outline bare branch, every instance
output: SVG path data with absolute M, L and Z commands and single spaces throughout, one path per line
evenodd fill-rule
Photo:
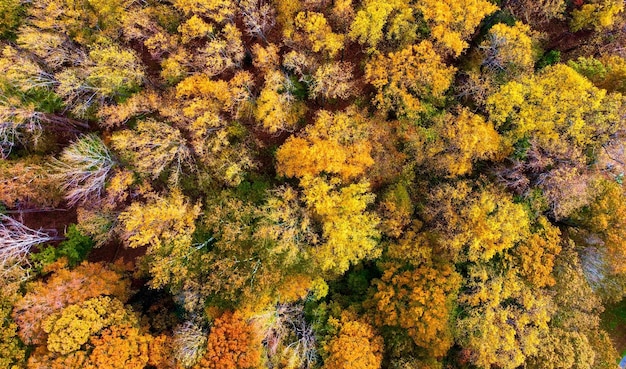
M 47 242 L 63 239 L 46 233 L 39 230 L 34 230 L 10 217 L 0 214 L 0 276 L 5 276 L 15 268 L 22 268 L 29 265 L 27 255 L 29 254 L 32 247 Z

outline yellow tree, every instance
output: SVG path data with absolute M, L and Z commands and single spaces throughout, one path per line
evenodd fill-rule
M 579 9 L 575 9 L 572 13 L 573 17 L 570 24 L 570 28 L 575 32 L 584 29 L 591 29 L 598 31 L 612 27 L 618 18 L 619 14 L 624 11 L 624 5 L 623 1 L 615 0 L 595 0 L 585 4 Z
M 124 96 L 137 89 L 142 84 L 144 75 L 143 69 L 137 56 L 133 51 L 122 48 L 116 45 L 98 46 L 89 52 L 89 58 L 93 61 L 94 65 L 89 68 L 89 73 L 86 80 L 89 85 L 93 86 L 99 94 L 108 97 Z
M 508 145 L 512 145 L 523 139 L 533 137 L 543 150 L 547 150 L 555 155 L 562 155 L 573 148 L 577 150 L 598 146 L 606 142 L 619 128 L 618 124 L 622 103 L 621 95 L 609 94 L 597 88 L 589 81 L 568 66 L 559 64 L 544 69 L 541 73 L 523 78 L 518 82 L 513 81 L 501 86 L 499 90 L 487 99 L 487 108 L 490 118 L 498 129 L 502 131 Z
M 72 39 L 80 44 L 88 44 L 95 39 L 93 30 L 98 29 L 98 34 L 113 38 L 118 37 L 121 24 L 127 15 L 126 8 L 130 6 L 130 2 L 126 0 L 114 0 L 110 1 L 96 0 L 73 0 L 53 1 L 45 0 L 33 5 L 29 10 L 32 25 L 42 30 L 57 30 L 64 34 L 69 35 Z
M 262 206 L 232 198 L 229 191 L 206 205 L 204 224 L 212 235 L 211 248 L 201 255 L 196 270 L 198 275 L 196 279 L 202 281 L 198 289 L 200 295 L 221 303 L 238 306 L 242 314 L 256 313 L 279 302 L 289 303 L 306 295 L 311 281 L 311 261 L 306 249 L 308 240 L 314 242 L 316 236 L 313 232 L 311 221 L 298 201 L 295 191 L 278 191 L 269 197 L 267 203 Z
M 486 122 L 482 116 L 471 112 L 466 107 L 446 114 L 435 120 L 435 124 L 419 138 L 420 145 L 416 148 L 417 152 L 423 150 L 423 154 L 418 154 L 418 158 L 423 157 L 420 161 L 430 169 L 437 173 L 442 173 L 449 176 L 455 176 L 464 175 L 472 171 L 473 163 L 480 160 L 493 160 L 498 158 L 502 140 L 491 122 Z
M 373 102 L 383 111 L 393 110 L 397 115 L 405 115 L 410 118 L 414 118 L 425 109 L 422 100 L 433 101 L 441 98 L 452 82 L 456 69 L 448 66 L 442 61 L 441 57 L 433 47 L 432 43 L 428 41 L 423 41 L 416 45 L 410 45 L 397 52 L 391 52 L 387 56 L 378 55 L 365 66 L 365 80 L 374 86 L 377 92 Z
M 314 217 L 321 223 L 322 233 L 322 243 L 310 251 L 322 271 L 332 274 L 343 274 L 350 266 L 364 259 L 374 258 L 380 255 L 381 251 L 378 247 L 378 240 L 380 233 L 377 228 L 380 220 L 376 215 L 366 210 L 367 206 L 374 201 L 374 195 L 368 192 L 369 188 L 369 183 L 360 183 L 341 186 L 341 181 L 335 178 L 328 180 L 321 177 L 308 177 L 301 178 L 301 185 L 303 189 L 303 198 Z
M 265 83 L 256 102 L 254 113 L 255 118 L 265 129 L 271 133 L 275 133 L 281 130 L 290 130 L 294 128 L 298 120 L 304 114 L 304 106 L 295 101 L 295 98 L 290 91 L 290 80 L 281 72 L 277 70 L 269 71 L 265 74 Z
M 459 56 L 462 51 L 468 47 L 467 39 L 471 36 L 484 17 L 493 13 L 499 8 L 495 5 L 487 0 L 472 0 L 461 3 L 454 0 L 423 0 L 416 3 L 416 8 L 420 11 L 430 27 L 432 38 L 455 56 Z
M 294 20 L 295 24 L 295 31 L 293 35 L 286 35 L 297 43 L 302 44 L 306 49 L 310 49 L 314 52 L 320 52 L 330 58 L 334 58 L 339 51 L 344 48 L 345 35 L 332 32 L 331 28 L 323 14 L 309 11 L 304 11 L 297 14 Z
M 26 355 L 25 348 L 18 338 L 17 331 L 18 327 L 11 317 L 13 304 L 18 296 L 13 294 L 3 285 L 3 290 L 0 294 L 0 367 L 7 368 L 21 367 L 25 359 Z
M 237 4 L 231 0 L 173 0 L 173 5 L 185 14 L 195 14 L 195 15 L 207 17 L 216 22 L 221 23 L 232 19 L 235 15 Z
M 426 349 L 435 357 L 442 357 L 453 344 L 451 317 L 457 292 L 461 283 L 461 276 L 449 265 L 421 266 L 414 269 L 403 270 L 400 263 L 385 263 L 385 270 L 380 280 L 374 280 L 373 284 L 377 287 L 372 299 L 375 309 L 376 324 L 380 326 L 398 326 L 407 330 L 409 335 L 417 345 Z
M 183 165 L 190 159 L 190 153 L 184 138 L 179 130 L 165 123 L 150 119 L 139 121 L 135 131 L 127 130 L 116 132 L 111 138 L 113 148 L 119 151 L 124 159 L 128 160 L 141 174 L 156 178 L 170 165 L 172 169 L 171 180 L 177 181 Z
M 307 127 L 302 137 L 291 136 L 276 152 L 278 173 L 290 177 L 316 176 L 321 173 L 336 174 L 346 181 L 361 176 L 367 168 L 372 166 L 374 162 L 370 155 L 372 149 L 369 140 L 370 128 L 368 120 L 355 110 L 350 109 L 345 112 L 333 113 L 323 110 L 319 112 L 314 124 Z
M 253 58 L 253 62 L 254 66 L 262 71 L 266 74 L 277 69 L 280 64 L 279 47 L 273 43 L 269 43 L 268 45 L 264 47 L 260 44 L 254 44 L 252 47 Z
M 244 46 L 242 42 L 242 35 L 238 28 L 233 23 L 227 23 L 224 27 L 216 36 L 211 38 L 204 48 L 200 50 L 200 59 L 203 63 L 203 72 L 210 76 L 214 76 L 233 68 L 239 67 L 245 55 Z
M 178 27 L 178 31 L 180 32 L 181 36 L 181 42 L 184 44 L 190 43 L 192 40 L 199 39 L 206 37 L 213 34 L 214 30 L 213 26 L 209 24 L 204 21 L 196 15 L 194 15 L 188 19 Z
M 489 32 L 486 39 L 479 47 L 485 55 L 483 65 L 497 73 L 505 72 L 507 78 L 511 78 L 517 75 L 532 72 L 534 65 L 536 53 L 534 49 L 533 34 L 529 26 L 520 22 L 516 22 L 512 27 L 502 23 L 497 24 L 490 28 Z
M 470 267 L 464 291 L 458 298 L 464 315 L 456 322 L 457 339 L 460 345 L 471 352 L 471 360 L 477 367 L 486 368 L 494 366 L 506 369 L 517 368 L 529 358 L 537 354 L 548 331 L 548 325 L 554 309 L 551 299 L 545 292 L 530 289 L 516 274 L 514 270 L 499 271 L 479 265 Z
M 136 326 L 140 323 L 132 311 L 126 309 L 123 303 L 117 299 L 106 296 L 100 296 L 89 299 L 77 304 L 67 306 L 59 312 L 51 314 L 42 323 L 43 330 L 48 334 L 47 341 L 47 349 L 51 352 L 66 354 L 78 350 L 88 341 L 89 337 L 106 327 L 113 325 L 129 324 Z
M 119 216 L 123 231 L 123 237 L 130 248 L 147 247 L 147 253 L 146 258 L 150 274 L 152 278 L 150 285 L 154 288 L 160 288 L 166 286 L 176 289 L 185 279 L 188 273 L 186 266 L 196 250 L 192 245 L 192 235 L 195 230 L 195 220 L 200 213 L 200 204 L 193 205 L 188 202 L 179 190 L 175 190 L 167 197 L 155 197 L 146 203 L 134 202 L 123 212 Z
M 490 186 L 480 189 L 474 189 L 469 182 L 459 182 L 454 185 L 447 184 L 431 190 L 428 203 L 423 213 L 424 218 L 437 232 L 439 236 L 438 244 L 446 250 L 448 256 L 453 260 L 487 261 L 506 250 L 511 248 L 528 237 L 530 224 L 528 216 L 522 205 L 514 203 L 509 195 L 494 187 Z
M 235 119 L 245 112 L 249 110 L 252 98 L 253 77 L 249 72 L 239 71 L 229 81 L 209 79 L 206 75 L 198 74 L 189 77 L 181 81 L 176 87 L 176 99 L 172 98 L 159 112 L 180 127 L 188 131 L 191 137 L 191 145 L 197 158 L 205 165 L 205 169 L 227 184 L 235 186 L 239 184 L 245 175 L 245 171 L 255 166 L 245 140 L 246 131 L 237 121 L 229 121 L 228 117 Z
M 381 42 L 395 40 L 400 42 L 402 46 L 409 44 L 415 40 L 417 29 L 417 23 L 415 20 L 415 9 L 408 1 L 394 0 L 390 1 L 374 0 L 367 0 L 362 3 L 362 9 L 359 10 L 350 26 L 349 37 L 360 43 L 369 45 L 368 51 L 374 53 Z
M 528 237 L 523 240 L 514 248 L 509 251 L 509 258 L 511 257 L 520 276 L 524 278 L 539 288 L 554 285 L 555 281 L 552 274 L 556 258 L 561 251 L 561 234 L 560 229 L 550 223 L 548 219 L 542 216 L 536 222 L 531 228 L 532 232 Z
M 3 39 L 18 26 L 20 22 L 20 18 L 21 4 L 19 0 L 9 0 L 0 4 L 0 35 Z
M 79 303 L 88 299 L 103 295 L 112 296 L 123 302 L 128 301 L 130 282 L 124 278 L 123 274 L 99 263 L 92 263 L 84 262 L 72 270 L 65 268 L 58 269 L 47 279 L 34 282 L 29 288 L 27 293 L 15 303 L 12 315 L 19 327 L 19 335 L 23 342 L 30 344 L 42 344 L 45 340 L 46 335 L 42 328 L 42 322 L 51 315 L 58 312 L 66 306 Z
M 329 318 L 329 324 L 336 330 L 336 334 L 329 339 L 325 346 L 328 356 L 324 361 L 323 369 L 377 369 L 381 368 L 383 348 L 383 339 L 377 333 L 370 324 L 359 319 L 352 313 L 345 311 L 341 314 L 341 319 Z
M 555 284 L 550 290 L 554 297 L 554 303 L 558 308 L 549 325 L 549 331 L 539 348 L 538 353 L 527 361 L 527 367 L 534 369 L 562 369 L 569 368 L 576 369 L 609 368 L 614 366 L 619 357 L 607 333 L 601 327 L 600 313 L 604 310 L 600 299 L 590 286 L 584 273 L 577 255 L 572 249 L 566 249 L 555 259 Z
M 354 66 L 348 62 L 334 62 L 321 65 L 315 72 L 313 76 L 313 85 L 311 91 L 312 97 L 322 96 L 327 99 L 346 99 L 351 96 L 357 96 L 359 92 L 353 77 Z

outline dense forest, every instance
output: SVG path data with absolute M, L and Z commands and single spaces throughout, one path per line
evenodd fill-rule
M 615 369 L 626 343 L 626 189 L 623 184 L 626 156 L 626 17 L 622 0 L 0 0 L 0 368 L 355 369 L 514 369 Z

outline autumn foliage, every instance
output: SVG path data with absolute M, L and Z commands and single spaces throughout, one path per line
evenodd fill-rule
M 623 300 L 626 295 L 626 57 L 626 14 L 623 0 L 142 0 L 0 0 L 0 369 L 42 368 L 233 369 L 452 369 L 591 369 L 615 367 L 618 352 L 625 352 Z

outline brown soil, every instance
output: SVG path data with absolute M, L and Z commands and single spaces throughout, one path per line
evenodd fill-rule
M 111 263 L 121 259 L 126 263 L 134 264 L 137 258 L 145 255 L 147 247 L 143 247 L 134 249 L 125 247 L 121 242 L 117 241 L 115 242 L 111 242 L 101 247 L 92 250 L 89 255 L 88 260 L 92 262 L 104 262 Z
M 17 211 L 10 215 L 32 229 L 41 230 L 60 236 L 64 236 L 67 226 L 77 222 L 77 218 L 75 208 L 64 209 L 47 210 L 26 210 L 21 212 Z
M 544 33 L 547 35 L 547 40 L 544 46 L 544 50 L 557 50 L 561 52 L 561 60 L 566 61 L 577 56 L 577 51 L 581 50 L 581 46 L 586 44 L 593 35 L 593 31 L 585 30 L 574 33 L 570 31 L 569 27 L 566 21 L 562 20 L 554 20 L 537 30 Z

